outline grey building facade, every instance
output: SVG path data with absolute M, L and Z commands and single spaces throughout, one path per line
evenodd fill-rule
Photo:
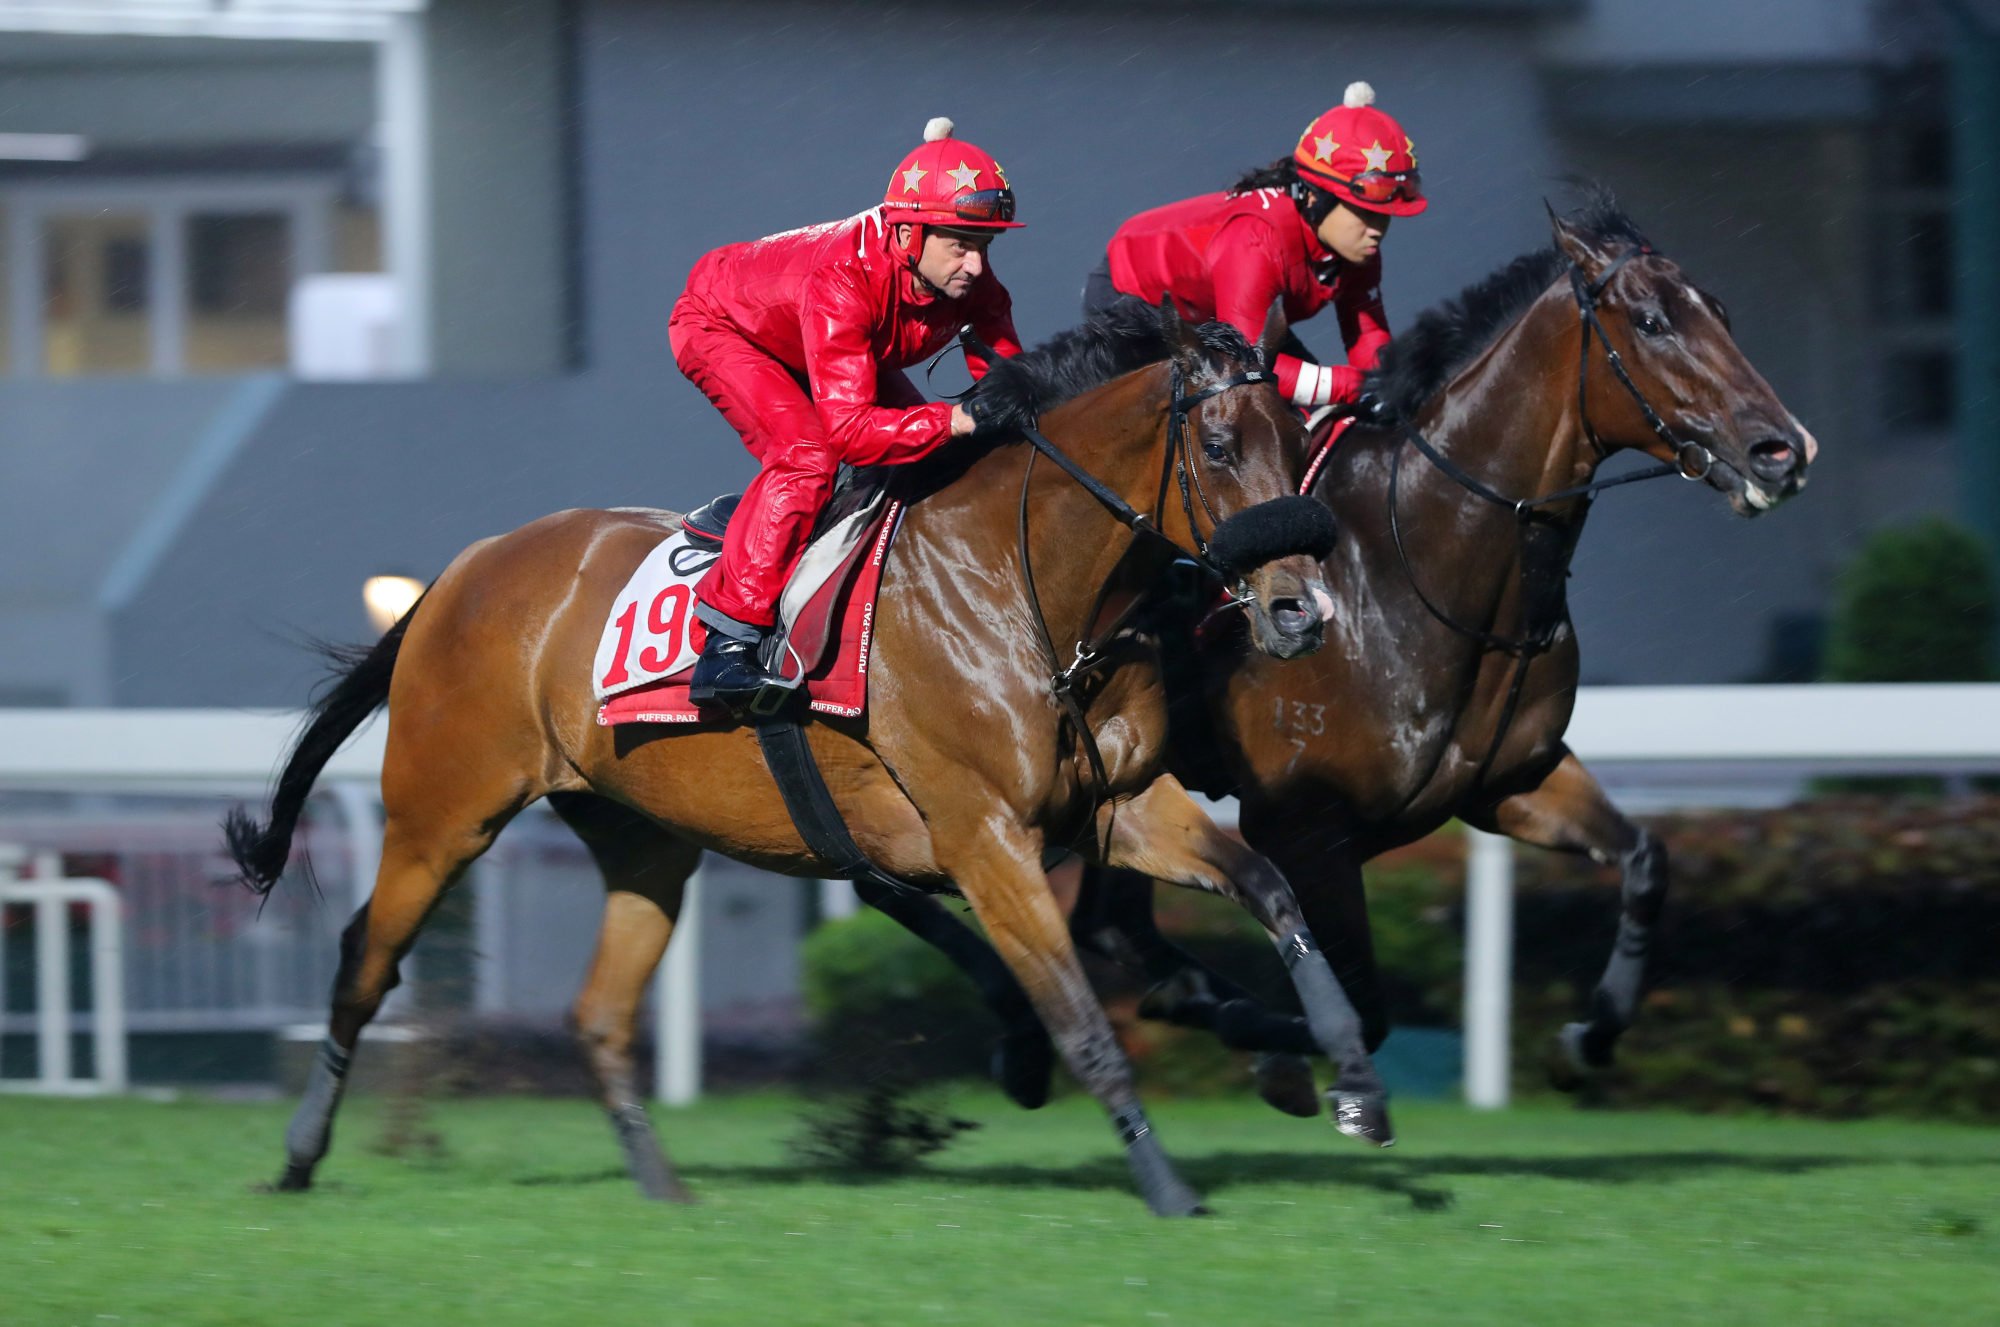
M 1911 164 L 1941 121 L 1932 35 L 1895 30 L 1864 0 L 1689 5 L 1669 21 L 1631 3 L 991 4 L 972 9 L 763 0 L 717 5 L 634 0 L 437 0 L 399 15 L 421 39 L 387 60 L 366 43 L 0 34 L 0 130 L 73 131 L 94 139 L 94 160 L 0 168 L 0 218 L 62 182 L 262 176 L 331 189 L 329 269 L 414 271 L 419 353 L 391 381 L 298 382 L 278 364 L 226 372 L 54 373 L 13 353 L 0 399 L 0 700 L 32 704 L 295 705 L 316 667 L 294 638 L 362 636 L 361 581 L 384 571 L 431 577 L 465 544 L 566 505 L 690 505 L 747 479 L 750 458 L 667 355 L 665 316 L 689 266 L 711 246 L 861 210 L 930 115 L 945 114 L 1007 164 L 1028 223 L 993 254 L 1031 341 L 1073 322 L 1081 280 L 1119 220 L 1287 152 L 1299 127 L 1361 77 L 1415 134 L 1433 208 L 1391 233 L 1384 295 L 1397 323 L 1547 238 L 1541 203 L 1579 174 L 1611 184 L 1656 243 L 1731 304 L 1740 344 L 1825 447 L 1811 490 L 1795 505 L 1755 523 L 1734 520 L 1708 491 L 1664 483 L 1606 498 L 1586 535 L 1572 590 L 1589 682 L 1736 681 L 1784 670 L 1858 532 L 1912 512 L 1959 509 L 1962 460 L 1948 419 L 1894 414 L 1951 314 L 1925 305 L 1929 268 L 1898 254 L 1950 178 L 1911 185 L 1893 216 L 1872 183 Z M 421 66 L 421 169 L 377 160 L 384 87 L 397 60 Z M 382 192 L 415 177 L 425 195 L 417 263 Z M 1310 345 L 1337 354 L 1333 327 L 1305 326 Z M 63 68 L 103 85 L 79 100 Z

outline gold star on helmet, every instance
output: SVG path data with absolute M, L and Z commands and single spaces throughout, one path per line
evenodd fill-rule
M 1413 140 L 1406 136 L 1406 151 L 1411 161 L 1413 168 L 1417 163 L 1417 155 Z
M 1322 135 L 1314 140 L 1314 160 L 1322 162 L 1328 162 L 1334 152 L 1338 149 L 1339 145 L 1330 135 Z
M 1006 187 L 1008 183 L 1004 170 L 997 161 L 993 163 L 995 172 L 999 180 L 1002 187 Z
M 920 184 L 922 178 L 930 172 L 924 168 L 914 165 L 902 172 L 903 187 L 905 192 L 914 193 L 918 192 Z
M 1389 159 L 1393 155 L 1391 149 L 1384 149 L 1377 138 L 1370 148 L 1360 150 L 1365 160 L 1365 169 L 1372 171 L 1381 171 L 1386 170 Z
M 970 190 L 975 189 L 978 176 L 983 172 L 978 168 L 971 168 L 962 159 L 956 169 L 944 172 L 955 182 L 958 189 Z

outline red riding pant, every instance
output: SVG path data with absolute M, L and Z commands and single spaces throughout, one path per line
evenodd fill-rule
M 768 628 L 774 624 L 778 600 L 833 489 L 839 465 L 803 377 L 738 334 L 684 305 L 677 306 L 669 322 L 669 339 L 677 365 L 723 414 L 762 467 L 729 522 L 721 555 L 697 588 L 699 599 L 742 624 Z

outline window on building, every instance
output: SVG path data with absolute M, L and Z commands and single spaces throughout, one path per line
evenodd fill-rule
M 42 285 L 41 368 L 49 376 L 73 376 L 86 373 L 134 373 L 147 371 L 152 361 L 149 301 L 151 250 L 149 219 L 142 211 L 105 211 L 92 214 L 53 214 L 41 221 Z
M 185 217 L 187 304 L 184 362 L 190 372 L 230 371 L 283 365 L 287 360 L 286 303 L 293 276 L 293 239 L 290 218 L 282 212 L 201 212 Z
M 1876 303 L 1883 366 L 1881 422 L 1902 433 L 1927 433 L 1949 428 L 1955 411 L 1957 367 L 1953 320 L 1956 305 L 1950 134 L 1945 125 L 1913 118 L 1886 128 L 1880 140 L 1883 159 L 1876 176 L 1889 184 L 1869 197 L 1880 218 Z M 1909 98 L 1905 104 L 1914 111 L 1923 99 Z
M 0 323 L 0 371 L 27 376 L 232 373 L 280 368 L 291 362 L 288 308 L 297 282 L 311 274 L 380 271 L 381 244 L 375 207 L 343 196 L 338 180 L 301 177 L 277 181 L 102 179 L 65 186 L 20 185 L 0 194 Z M 24 287 L 14 266 L 35 274 Z

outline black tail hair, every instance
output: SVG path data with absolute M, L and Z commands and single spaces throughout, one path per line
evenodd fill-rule
M 407 626 L 422 602 L 421 598 L 373 647 L 322 644 L 318 648 L 332 665 L 331 686 L 312 704 L 310 721 L 294 745 L 273 794 L 270 821 L 261 825 L 240 805 L 227 814 L 222 825 L 230 855 L 239 868 L 241 884 L 261 895 L 268 895 L 286 869 L 297 824 L 312 786 L 328 761 L 353 732 L 388 699 L 391 679 Z

